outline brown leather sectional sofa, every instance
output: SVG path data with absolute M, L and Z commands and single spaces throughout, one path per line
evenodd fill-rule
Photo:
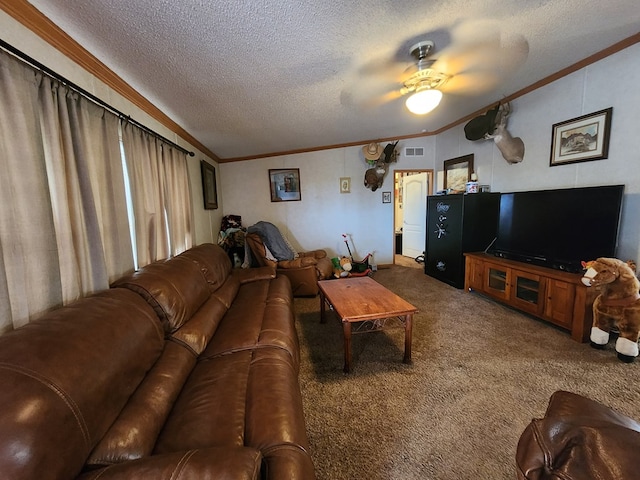
M 314 470 L 308 449 L 298 378 L 299 348 L 294 321 L 290 281 L 269 268 L 232 270 L 229 258 L 219 246 L 203 244 L 167 261 L 152 264 L 114 283 L 113 288 L 56 310 L 41 319 L 0 337 L 0 473 L 6 479 L 138 479 L 314 479 Z

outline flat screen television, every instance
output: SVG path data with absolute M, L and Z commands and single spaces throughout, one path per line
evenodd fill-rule
M 602 257 L 615 257 L 624 185 L 615 185 L 506 193 L 501 196 L 497 237 L 489 252 L 497 256 L 577 273 L 582 270 L 581 261 L 587 261 Z

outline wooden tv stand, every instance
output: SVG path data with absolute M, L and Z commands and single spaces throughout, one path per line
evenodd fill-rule
M 584 286 L 581 281 L 582 275 L 529 264 L 497 257 L 484 253 L 465 253 L 466 270 L 464 288 L 469 291 L 474 290 L 485 294 L 496 300 L 552 323 L 571 332 L 572 338 L 579 342 L 588 342 L 592 323 L 592 304 L 598 293 L 595 289 Z

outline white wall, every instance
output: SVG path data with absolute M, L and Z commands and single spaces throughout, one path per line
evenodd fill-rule
M 401 157 L 397 163 L 392 164 L 385 178 L 383 187 L 374 192 L 364 187 L 364 173 L 368 167 L 360 147 L 351 147 L 248 161 L 221 164 L 222 194 L 225 204 L 224 214 L 241 214 L 244 226 L 249 226 L 261 220 L 272 222 L 280 228 L 299 251 L 321 248 L 325 249 L 332 255 L 349 255 L 341 234 L 347 233 L 354 258 L 359 259 L 371 252 L 374 256 L 374 262 L 380 264 L 393 263 L 394 203 L 382 203 L 382 192 L 393 192 L 393 170 L 398 169 L 419 169 L 434 168 L 433 159 L 435 139 L 430 136 L 402 143 L 411 146 L 423 146 L 427 154 L 422 159 L 409 161 Z M 300 168 L 302 201 L 282 202 L 270 202 L 268 170 L 273 168 Z M 340 177 L 351 177 L 351 193 L 340 193 Z
M 425 146 L 425 158 L 419 161 L 402 158 L 391 169 L 432 168 L 437 172 L 436 188 L 441 188 L 443 161 L 470 153 L 475 153 L 475 169 L 481 184 L 490 184 L 493 191 L 514 191 L 611 184 L 626 184 L 618 258 L 640 260 L 640 226 L 636 215 L 640 208 L 640 151 L 637 147 L 638 112 L 640 108 L 640 63 L 640 43 L 513 101 L 508 129 L 513 135 L 522 137 L 526 146 L 524 162 L 514 165 L 508 164 L 491 141 L 470 142 L 464 137 L 463 126 L 456 127 L 435 137 L 424 137 L 400 142 L 397 149 L 402 152 L 406 146 Z M 393 204 L 382 204 L 380 192 L 393 190 L 393 177 L 390 171 L 381 190 L 372 192 L 363 186 L 363 176 L 367 167 L 359 147 L 338 149 L 220 165 L 223 184 L 224 214 L 242 214 L 244 226 L 248 226 L 259 220 L 271 221 L 287 232 L 294 244 L 302 249 L 325 248 L 332 254 L 347 254 L 340 233 L 351 233 L 359 256 L 375 251 L 375 261 L 380 264 L 393 263 Z M 552 124 L 556 123 L 613 106 L 609 159 L 549 167 Z M 301 168 L 302 202 L 271 203 L 269 199 L 268 168 Z M 351 194 L 339 194 L 339 177 L 350 176 L 352 180 Z M 585 225 L 585 236 L 595 226 Z
M 168 139 L 195 153 L 195 157 L 188 157 L 188 167 L 191 191 L 194 232 L 194 244 L 216 241 L 223 210 L 221 195 L 218 199 L 219 208 L 215 210 L 204 210 L 200 168 L 200 159 L 206 159 L 218 169 L 218 164 L 181 138 L 102 82 L 72 61 L 0 9 L 0 30 L 2 34 L 2 39 L 16 48 L 122 112 Z M 220 179 L 218 174 L 218 185 L 220 184 Z

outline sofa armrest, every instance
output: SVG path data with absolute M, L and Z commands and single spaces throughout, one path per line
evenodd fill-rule
M 325 250 L 319 249 L 318 250 L 314 250 L 306 252 L 301 252 L 297 254 L 301 257 L 312 257 L 316 259 L 319 259 L 327 257 L 327 254 Z
M 306 267 L 299 268 L 277 269 L 277 274 L 288 278 L 291 284 L 292 293 L 294 297 L 307 296 L 314 296 L 318 294 L 317 277 L 317 271 L 315 266 L 311 265 Z
M 275 267 L 269 266 L 262 266 L 264 267 L 250 268 L 234 269 L 233 274 L 238 276 L 241 285 L 242 284 L 249 283 L 254 281 L 263 280 L 267 280 L 275 278 L 276 274 L 276 270 Z
M 314 257 L 301 257 L 303 256 L 290 260 L 283 260 L 278 262 L 277 268 L 280 269 L 303 268 L 309 266 L 315 266 L 317 263 L 317 259 Z
M 294 479 L 305 479 L 310 480 L 316 478 L 314 468 L 311 457 L 307 451 L 299 445 L 289 444 L 280 444 L 264 449 L 263 454 L 263 459 L 268 474 L 265 480 Z
M 597 478 L 603 480 L 616 480 L 620 478 L 636 478 L 638 467 L 637 453 L 640 449 L 640 425 L 632 419 L 590 399 L 569 392 L 559 391 L 552 395 L 545 417 L 541 419 L 535 419 L 526 427 L 519 440 L 516 453 L 517 475 L 520 480 L 536 480 L 566 478 Z
M 327 257 L 324 257 L 317 260 L 316 268 L 318 275 L 318 279 L 322 280 L 323 279 L 328 279 L 333 277 L 334 271 L 334 267 L 331 259 Z
M 262 458 L 261 452 L 253 448 L 241 447 L 220 447 L 150 456 L 138 460 L 116 464 L 103 468 L 91 471 L 79 476 L 76 480 L 161 480 L 190 479 L 194 478 L 212 480 L 259 480 Z

